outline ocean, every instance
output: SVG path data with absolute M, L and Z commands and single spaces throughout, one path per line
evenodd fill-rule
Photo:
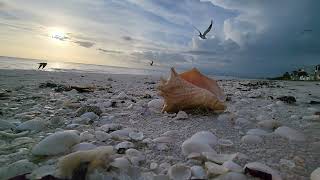
M 117 74 L 121 74 L 144 75 L 148 75 L 167 76 L 170 70 L 169 68 L 157 67 L 152 67 L 153 69 L 134 68 L 120 67 L 110 66 L 106 65 L 84 64 L 79 63 L 61 62 L 48 61 L 46 66 L 42 71 L 63 72 L 71 72 L 90 73 L 94 73 Z M 32 59 L 19 58 L 0 56 L 0 69 L 7 69 L 34 70 L 38 70 L 38 64 L 36 64 L 44 61 Z M 215 79 L 240 79 L 234 77 L 226 76 L 214 76 Z M 184 70 L 181 70 L 176 68 L 179 73 Z

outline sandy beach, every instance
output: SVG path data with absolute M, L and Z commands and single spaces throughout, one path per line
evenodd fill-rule
M 277 173 L 284 179 L 309 179 L 312 172 L 319 167 L 320 157 L 320 103 L 320 84 L 315 82 L 248 80 L 221 80 L 217 81 L 228 97 L 226 112 L 216 113 L 208 111 L 191 111 L 181 115 L 161 113 L 161 106 L 157 89 L 160 76 L 128 75 L 121 75 L 67 72 L 53 72 L 26 70 L 0 70 L 0 75 L 0 179 L 6 179 L 24 171 L 23 175 L 29 173 L 35 179 L 50 174 L 54 175 L 58 167 L 58 159 L 72 152 L 85 149 L 92 149 L 98 146 L 116 146 L 122 142 L 130 142 L 125 148 L 133 148 L 139 151 L 142 157 L 136 159 L 128 157 L 130 163 L 139 174 L 135 177 L 128 175 L 133 179 L 169 179 L 168 172 L 173 165 L 180 164 L 191 169 L 195 166 L 208 170 L 201 160 L 189 157 L 182 151 L 184 142 L 198 132 L 205 131 L 211 132 L 217 139 L 216 145 L 212 148 L 219 154 L 232 154 L 237 153 L 233 160 L 242 170 L 248 162 L 259 162 L 265 164 Z M 42 156 L 33 149 L 45 138 L 55 133 L 68 130 L 77 130 L 77 134 L 80 138 L 80 142 L 75 142 L 68 149 L 56 154 Z M 80 93 L 75 90 L 65 91 L 61 86 L 86 86 L 95 87 L 93 92 Z M 121 178 L 118 171 L 108 172 L 104 169 L 97 172 L 106 176 Z M 277 98 L 283 96 L 294 96 L 297 102 L 291 103 L 283 102 Z M 227 172 L 210 178 L 227 179 L 226 174 L 233 172 L 230 168 Z M 253 179 L 252 177 L 241 172 L 235 172 L 240 178 Z M 20 162 L 28 164 L 28 168 L 13 168 Z M 100 179 L 96 176 L 89 176 L 89 179 Z M 206 174 L 203 179 L 209 179 Z

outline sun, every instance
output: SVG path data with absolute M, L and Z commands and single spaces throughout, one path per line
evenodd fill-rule
M 68 37 L 62 29 L 56 28 L 50 28 L 49 31 L 49 36 L 54 39 L 57 40 L 64 41 L 68 39 Z

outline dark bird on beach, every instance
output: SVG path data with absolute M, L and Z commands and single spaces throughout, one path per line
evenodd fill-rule
M 150 66 L 153 66 L 153 61 L 151 61 Z
M 42 67 L 43 70 L 47 64 L 48 63 L 38 63 L 39 65 L 38 69 L 40 69 Z
M 211 20 L 211 24 L 209 26 L 206 31 L 205 30 L 203 34 L 202 35 L 201 31 L 194 26 L 193 26 L 199 33 L 199 37 L 202 39 L 207 39 L 206 36 L 207 33 L 211 30 L 212 26 L 213 20 Z

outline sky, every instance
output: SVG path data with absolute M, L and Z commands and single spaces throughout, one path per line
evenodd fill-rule
M 257 77 L 278 75 L 302 66 L 316 65 L 320 63 L 320 21 L 318 17 L 320 4 L 320 0 L 157 0 L 27 0 L 0 0 L 0 56 L 7 56 L 38 59 L 45 59 L 51 61 L 59 61 L 141 68 L 163 68 L 176 67 L 182 69 L 196 67 L 205 73 L 212 74 Z M 213 20 L 213 28 L 207 35 L 208 39 L 203 40 L 198 37 L 198 32 L 192 27 L 194 26 L 203 31 L 209 26 L 211 20 Z M 154 60 L 154 66 L 149 66 L 150 60 Z

